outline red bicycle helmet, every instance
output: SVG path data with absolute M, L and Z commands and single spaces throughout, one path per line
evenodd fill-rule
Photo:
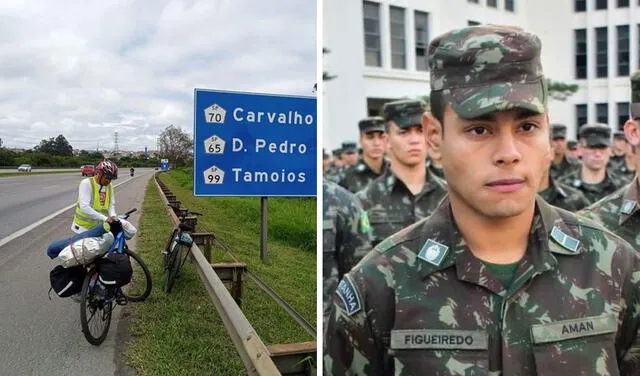
M 117 166 L 114 162 L 105 159 L 97 165 L 96 170 L 103 173 L 106 177 L 112 178 L 116 176 L 118 170 Z

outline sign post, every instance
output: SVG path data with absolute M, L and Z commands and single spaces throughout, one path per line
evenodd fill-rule
M 317 148 L 316 125 L 316 97 L 309 97 L 276 95 L 195 89 L 194 102 L 194 196 L 246 196 L 261 197 L 261 258 L 264 263 L 267 257 L 267 198 L 271 196 L 299 197 L 316 196 L 316 152 Z

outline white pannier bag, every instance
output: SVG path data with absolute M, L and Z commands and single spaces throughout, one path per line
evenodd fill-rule
M 132 224 L 124 219 L 120 219 L 121 224 L 125 239 L 129 240 L 133 238 L 137 232 L 137 228 Z
M 67 268 L 81 264 L 85 265 L 91 262 L 97 258 L 105 254 L 114 241 L 114 237 L 112 233 L 108 232 L 99 237 L 91 237 L 78 240 L 70 245 L 65 247 L 54 260 L 65 268 Z

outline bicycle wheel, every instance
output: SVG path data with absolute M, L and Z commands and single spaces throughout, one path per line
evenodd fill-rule
M 167 243 L 163 252 L 163 267 L 166 271 L 168 263 L 171 247 L 172 247 L 174 238 L 176 237 L 178 233 L 178 229 L 174 228 L 172 233 L 170 237 L 168 238 Z
M 82 331 L 87 341 L 93 345 L 98 346 L 106 339 L 110 325 L 113 305 L 112 300 L 105 297 L 106 291 L 97 280 L 98 274 L 96 269 L 91 268 L 85 277 L 82 288 L 81 297 L 80 314 Z
M 121 288 L 123 294 L 127 299 L 128 301 L 137 302 L 146 300 L 150 295 L 152 287 L 152 279 L 148 268 L 139 255 L 127 248 L 122 251 L 130 257 L 130 259 L 134 272 L 134 276 L 129 284 Z M 141 270 L 144 275 L 143 277 L 136 277 L 136 270 Z
M 169 255 L 168 267 L 165 270 L 165 275 L 164 292 L 168 293 L 171 291 L 173 283 L 178 273 L 180 265 L 181 260 L 181 256 L 183 245 L 177 244 Z

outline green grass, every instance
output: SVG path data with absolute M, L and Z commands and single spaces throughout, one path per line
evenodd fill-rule
M 145 302 L 132 305 L 133 310 L 131 330 L 135 340 L 128 346 L 127 361 L 140 375 L 232 375 L 245 374 L 244 366 L 193 265 L 187 261 L 169 296 L 162 292 L 163 276 L 161 251 L 173 226 L 152 180 L 146 190 L 138 238 L 138 250 L 149 267 L 153 277 L 154 286 L 150 298 Z M 315 199 L 269 199 L 269 263 L 262 264 L 259 257 L 259 199 L 193 197 L 191 186 L 184 181 L 191 179 L 188 173 L 178 170 L 161 174 L 161 178 L 186 207 L 205 214 L 198 222 L 198 231 L 208 229 L 230 247 L 232 252 L 254 272 L 274 289 L 311 323 L 316 325 Z M 304 342 L 313 339 L 256 285 L 245 275 L 242 308 L 243 312 L 265 344 Z M 219 247 L 213 250 L 213 262 L 231 260 Z

